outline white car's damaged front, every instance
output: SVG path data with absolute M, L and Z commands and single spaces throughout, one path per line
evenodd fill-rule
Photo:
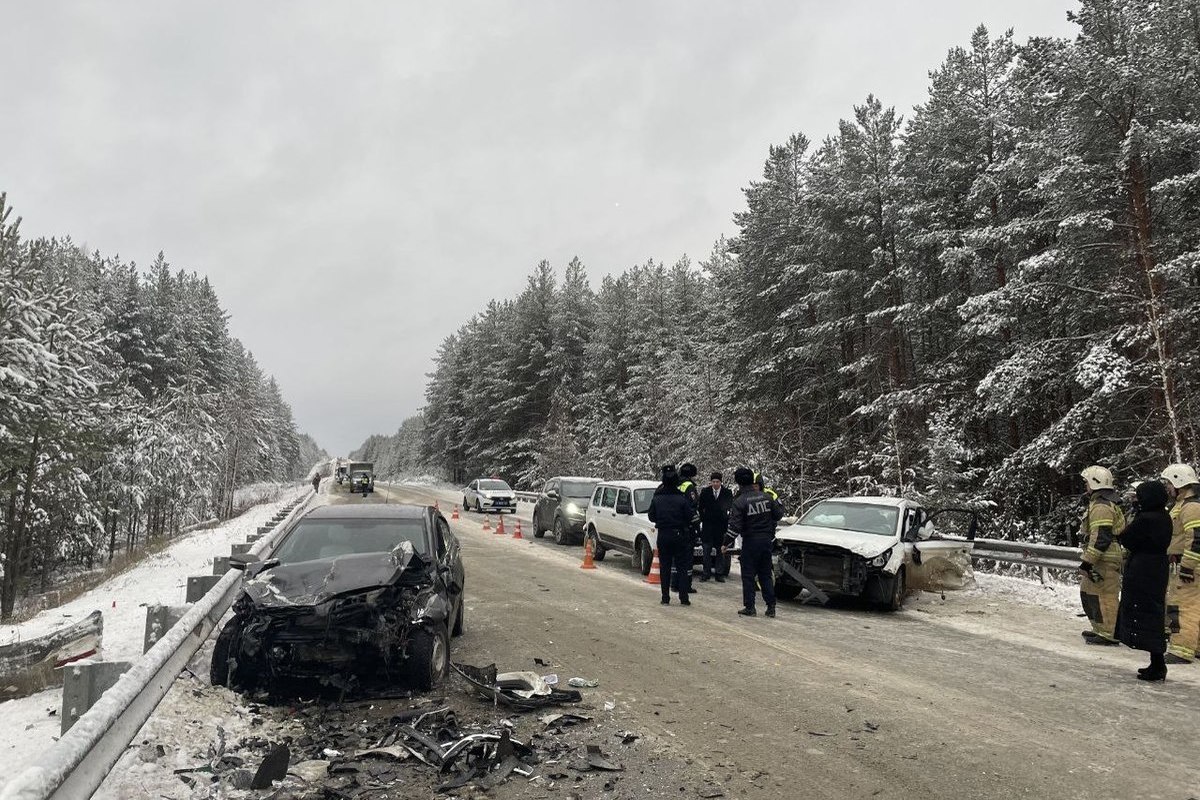
M 969 518 L 968 534 L 962 538 L 941 536 L 934 532 L 933 518 L 944 512 L 928 512 L 917 503 L 902 498 L 850 497 L 825 499 L 808 510 L 795 525 L 780 528 L 777 535 L 776 592 L 781 599 L 791 599 L 815 588 L 825 593 L 859 597 L 897 611 L 911 589 L 959 589 L 971 581 L 970 552 L 976 524 L 973 513 L 963 511 Z

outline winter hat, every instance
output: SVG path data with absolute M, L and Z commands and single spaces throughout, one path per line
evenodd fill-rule
M 748 468 L 742 467 L 735 470 L 734 477 L 735 482 L 740 486 L 750 486 L 754 484 L 754 473 Z
M 680 476 L 684 479 L 691 479 L 696 477 L 698 472 L 697 467 L 693 464 L 689 462 L 686 462 L 680 466 L 679 471 Z
M 673 464 L 666 464 L 661 469 L 661 479 L 663 484 L 670 486 L 677 486 L 680 481 L 678 472 Z
M 719 481 L 723 480 L 723 476 L 721 472 L 713 472 L 710 477 L 710 480 L 717 480 Z
M 1165 487 L 1160 480 L 1147 480 L 1140 483 L 1136 489 L 1136 495 L 1139 507 L 1142 511 L 1163 511 L 1168 503 L 1168 495 Z

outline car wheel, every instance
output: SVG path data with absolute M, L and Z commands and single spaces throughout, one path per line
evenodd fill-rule
M 567 545 L 571 543 L 571 538 L 564 522 L 561 516 L 556 516 L 554 523 L 553 534 L 554 541 L 559 545 Z
M 535 512 L 533 516 L 533 532 L 534 538 L 544 538 L 545 532 L 542 526 L 538 514 Z
M 468 502 L 466 497 L 464 495 L 463 502 L 463 509 L 464 511 L 469 512 L 470 510 L 470 506 Z
M 901 610 L 907 593 L 906 574 L 905 568 L 902 566 L 891 580 L 891 590 L 889 598 L 885 603 L 885 609 L 892 612 Z
M 231 663 L 237 665 L 237 650 L 240 646 L 241 625 L 236 617 L 228 622 L 215 640 L 212 659 L 210 665 L 210 681 L 213 686 L 227 686 L 249 692 L 255 688 L 254 672 L 242 666 L 231 667 Z
M 451 632 L 452 636 L 457 637 L 463 634 L 465 627 L 465 598 L 460 596 L 458 611 L 455 618 Z
M 795 584 L 775 582 L 774 587 L 775 593 L 777 600 L 789 601 L 793 600 L 800 596 L 803 588 Z
M 449 644 L 446 628 L 440 625 L 434 630 L 418 628 L 409 639 L 406 666 L 407 677 L 412 686 L 421 691 L 429 691 L 437 685 L 445 675 L 449 665 Z
M 482 508 L 481 503 L 479 499 L 476 499 L 475 504 L 475 511 L 478 513 L 482 513 Z
M 647 540 L 643 538 L 639 538 L 637 542 L 635 558 L 631 560 L 642 576 L 648 576 L 652 568 L 653 560 L 653 551 L 650 547 Z
M 592 553 L 594 561 L 603 561 L 607 553 L 606 548 L 600 543 L 597 532 L 593 527 L 589 527 L 586 537 L 590 539 L 592 544 Z

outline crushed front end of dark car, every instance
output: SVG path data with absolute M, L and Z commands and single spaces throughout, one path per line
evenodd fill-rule
M 406 684 L 425 691 L 444 674 L 448 663 L 447 621 L 451 615 L 451 602 L 445 586 L 433 564 L 404 543 L 389 553 L 350 554 L 333 558 L 280 565 L 268 561 L 250 565 L 241 594 L 234 605 L 234 615 L 216 640 L 212 664 L 212 683 L 250 692 L 259 689 L 274 690 L 288 681 L 310 681 L 341 689 L 382 684 Z

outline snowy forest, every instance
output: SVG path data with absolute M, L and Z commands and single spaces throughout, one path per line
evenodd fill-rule
M 904 118 L 881 99 L 869 95 L 819 144 L 802 133 L 769 148 L 761 177 L 748 183 L 733 238 L 719 240 L 704 260 L 641 264 L 592 284 L 578 259 L 559 277 L 549 263 L 538 264 L 518 298 L 492 302 L 441 345 L 427 389 L 420 458 L 458 480 L 494 472 L 528 488 L 557 473 L 650 478 L 661 463 L 691 460 L 704 471 L 746 463 L 761 468 L 794 510 L 831 493 L 905 493 L 935 502 L 986 508 L 993 535 L 1057 539 L 1075 512 L 1079 469 L 1093 462 L 1111 465 L 1123 483 L 1157 472 L 1171 460 L 1197 461 L 1200 348 L 1200 8 L 1194 0 L 1083 0 L 1074 39 L 1034 38 L 1023 44 L 980 28 L 929 75 L 929 97 Z
M 0 618 L 9 619 L 20 593 L 44 587 L 51 576 L 94 566 L 170 535 L 191 522 L 233 514 L 236 490 L 252 483 L 292 481 L 305 476 L 324 455 L 309 437 L 298 434 L 290 410 L 274 380 L 263 373 L 250 353 L 227 330 L 227 316 L 209 282 L 193 273 L 172 270 L 161 254 L 149 270 L 84 250 L 67 239 L 22 240 L 14 212 L 0 193 Z

